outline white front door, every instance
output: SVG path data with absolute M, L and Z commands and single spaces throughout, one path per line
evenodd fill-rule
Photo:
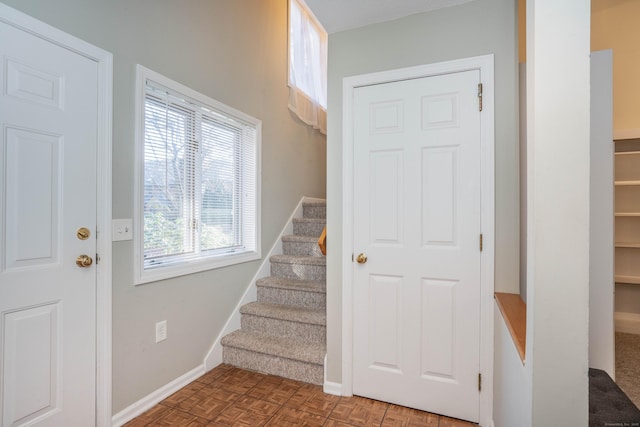
M 472 421 L 479 419 L 480 301 L 480 185 L 481 123 L 477 97 L 480 71 L 461 72 L 354 88 L 354 219 L 354 269 L 353 390 L 354 394 Z M 368 260 L 357 258 L 361 252 Z
M 96 258 L 96 172 L 98 73 L 96 62 L 13 26 L 0 22 L 0 211 L 1 236 L 0 243 L 0 425 L 89 426 L 96 424 L 96 265 L 78 266 L 76 261 L 80 255 Z M 88 229 L 88 236 L 83 236 L 82 228 Z

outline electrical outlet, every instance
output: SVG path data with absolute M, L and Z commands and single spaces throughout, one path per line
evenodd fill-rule
M 112 219 L 112 241 L 132 240 L 132 219 Z
M 167 339 L 167 322 L 168 321 L 165 320 L 158 322 L 156 324 L 156 343 L 158 343 Z

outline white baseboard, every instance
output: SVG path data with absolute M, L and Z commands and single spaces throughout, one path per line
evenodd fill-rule
M 640 334 L 640 314 L 636 313 L 619 312 L 615 312 L 614 318 L 615 320 L 615 331 L 619 332 L 635 334 Z
M 339 396 L 342 396 L 342 384 L 328 381 L 325 381 L 323 387 L 323 392 L 327 394 Z
M 206 372 L 204 365 L 201 365 L 179 377 L 143 398 L 116 414 L 112 418 L 112 427 L 119 427 L 136 417 L 140 415 L 174 393 L 201 376 Z
M 342 396 L 342 384 L 333 382 L 327 381 L 327 354 L 325 354 L 324 361 L 324 377 L 323 392 L 331 395 Z
M 242 297 L 234 309 L 222 330 L 215 340 L 204 361 L 206 371 L 210 370 L 222 363 L 222 348 L 221 341 L 224 336 L 236 330 L 240 329 L 240 307 L 246 304 L 257 300 L 257 294 L 256 281 L 261 278 L 266 277 L 270 275 L 270 256 L 282 253 L 282 237 L 289 234 L 293 234 L 293 218 L 301 218 L 303 214 L 303 202 L 309 202 L 322 199 L 303 197 L 298 204 L 277 238 L 270 251 L 264 256 L 262 264 L 255 275 L 252 279 Z

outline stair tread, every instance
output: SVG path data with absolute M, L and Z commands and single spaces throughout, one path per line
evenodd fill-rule
M 271 256 L 271 275 L 257 280 L 258 300 L 244 305 L 240 309 L 242 328 L 222 337 L 223 354 L 232 364 L 317 384 L 323 384 L 322 370 L 326 353 L 326 284 L 325 277 L 326 257 L 321 254 L 317 245 L 318 238 L 326 224 L 326 199 L 312 199 L 303 202 L 303 217 L 293 219 L 293 234 L 282 237 L 282 248 L 285 253 Z
M 284 255 L 280 254 L 278 255 L 274 255 L 270 257 L 270 261 L 273 262 L 285 264 L 296 264 L 311 265 L 326 266 L 326 260 L 325 256 L 302 256 Z
M 320 224 L 325 224 L 327 219 L 323 218 L 293 218 L 293 222 L 296 223 L 301 223 Z
M 284 242 L 309 243 L 317 243 L 319 237 L 301 235 L 297 235 L 293 234 L 295 235 L 287 235 L 283 236 L 281 240 Z
M 272 276 L 268 276 L 257 280 L 256 285 L 257 286 L 286 289 L 320 293 L 326 293 L 326 281 L 318 281 L 302 280 L 281 278 Z
M 259 302 L 253 302 L 245 305 L 240 308 L 240 314 L 251 315 L 274 319 L 282 320 L 304 324 L 309 324 L 326 326 L 326 310 L 322 309 L 314 309 L 278 304 Z
M 326 199 L 317 199 L 315 200 L 303 201 L 302 205 L 305 206 L 326 206 Z
M 236 330 L 223 338 L 221 342 L 223 346 L 227 346 L 255 352 L 303 362 L 321 365 L 324 363 L 324 358 L 326 351 L 326 344 L 308 343 L 288 338 L 283 338 L 263 335 L 258 333 L 240 330 Z

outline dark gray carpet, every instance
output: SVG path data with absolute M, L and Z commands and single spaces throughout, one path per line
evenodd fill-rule
M 589 427 L 640 427 L 640 411 L 621 389 L 609 376 L 605 371 L 594 369 L 589 369 Z

